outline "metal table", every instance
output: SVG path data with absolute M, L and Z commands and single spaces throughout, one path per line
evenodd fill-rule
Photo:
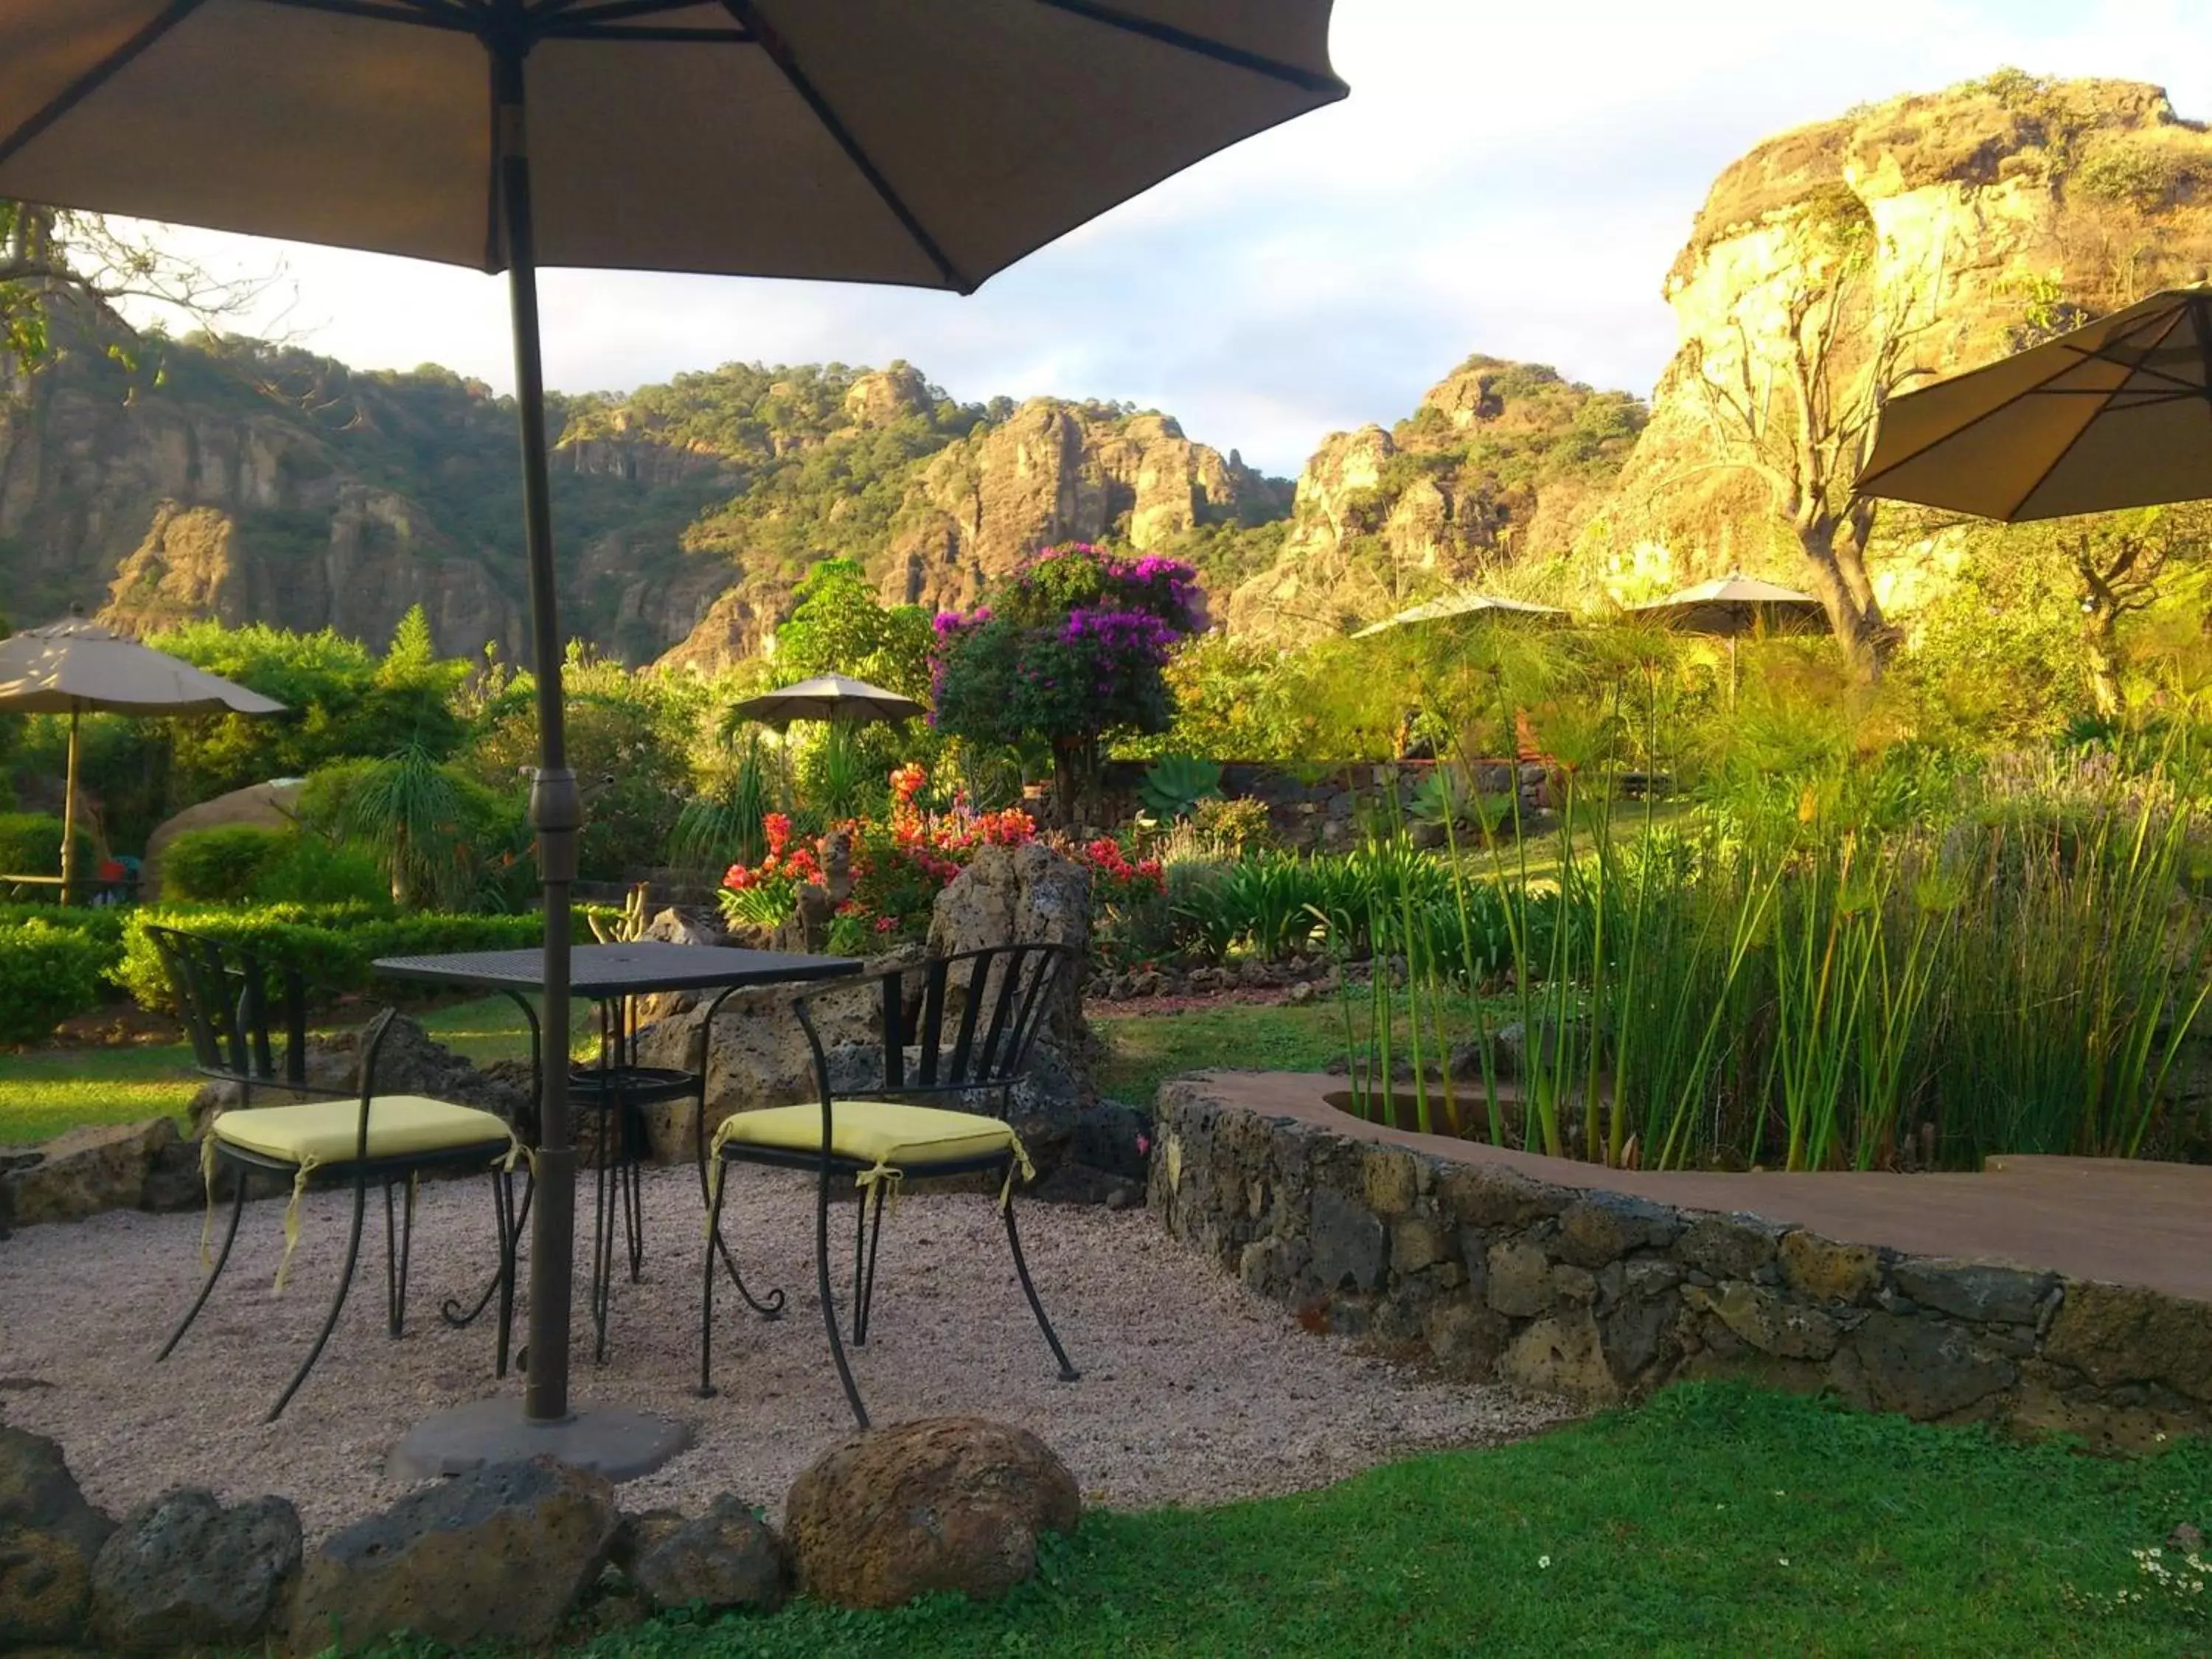
M 620 1204 L 631 1280 L 638 1279 L 642 1258 L 642 1213 L 639 1170 L 643 1126 L 635 1113 L 641 1105 L 696 1092 L 702 1126 L 705 1106 L 705 1062 L 696 1074 L 651 1070 L 635 1064 L 634 998 L 686 989 L 715 991 L 702 1024 L 709 1024 L 726 997 L 740 989 L 842 977 L 862 966 L 856 959 L 778 951 L 641 942 L 575 946 L 571 954 L 570 994 L 597 1002 L 602 1010 L 602 1048 L 597 1068 L 572 1074 L 571 1088 L 599 1113 L 599 1152 L 592 1291 L 596 1358 L 604 1360 L 614 1270 L 615 1205 Z M 489 990 L 504 994 L 521 1010 L 531 1029 L 533 1076 L 543 1065 L 538 1014 L 528 997 L 543 992 L 543 952 L 529 948 L 383 958 L 372 963 L 374 973 L 393 980 Z M 735 1286 L 749 1304 L 770 1317 L 781 1308 L 781 1291 L 767 1304 L 752 1297 L 725 1247 L 720 1253 Z M 495 1287 L 490 1287 L 464 1312 L 457 1301 L 443 1310 L 449 1322 L 465 1325 L 482 1314 Z M 515 1225 L 519 1236 L 532 1194 L 527 1191 Z M 700 1169 L 702 1199 L 707 1190 L 702 1139 Z M 520 1126 L 535 1145 L 537 1125 Z

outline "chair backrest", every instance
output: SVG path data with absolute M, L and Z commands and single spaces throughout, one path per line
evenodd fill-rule
M 167 927 L 146 927 L 173 989 L 202 1074 L 220 1079 L 310 1092 L 305 1073 L 307 994 L 305 981 L 295 969 L 268 963 L 245 945 Z
M 875 975 L 882 1020 L 880 1087 L 884 1093 L 904 1096 L 1009 1091 L 1024 1077 L 1035 1042 L 1079 956 L 1073 947 L 1047 942 L 986 947 L 951 956 L 933 957 Z M 826 997 L 854 994 L 852 981 L 798 998 L 795 1009 L 810 1042 L 825 1100 L 831 1092 L 830 1066 L 808 1006 Z

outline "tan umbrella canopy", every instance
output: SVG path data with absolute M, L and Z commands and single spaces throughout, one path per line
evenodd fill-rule
M 2008 521 L 2022 521 L 2212 497 L 2212 291 L 2198 288 L 2164 292 L 2051 341 L 1890 401 L 1882 412 L 1875 448 L 1856 484 L 1861 493 Z
M 556 1057 L 568 1048 L 569 904 L 582 804 L 566 759 L 535 271 L 539 263 L 898 283 L 969 292 L 1005 265 L 1224 147 L 1346 95 L 1328 60 L 1328 0 L 7 0 L 0 7 L 0 197 L 422 257 L 509 273 L 541 756 L 532 795 L 546 917 L 542 1043 Z M 639 1414 L 568 1413 L 574 1170 L 565 1066 L 544 1066 L 532 1250 L 525 1425 L 562 1432 L 570 1460 L 647 1468 L 680 1441 L 636 1454 Z M 528 1455 L 494 1436 L 487 1453 Z
M 921 703 L 884 688 L 846 676 L 832 674 L 812 678 L 738 702 L 730 711 L 735 716 L 776 726 L 799 720 L 851 725 L 876 721 L 894 722 L 922 716 L 927 712 Z
M 62 855 L 62 902 L 68 903 L 74 893 L 81 715 L 88 711 L 159 716 L 219 712 L 259 715 L 286 712 L 280 702 L 137 643 L 76 615 L 58 623 L 24 630 L 0 641 L 0 714 L 66 714 L 70 715 Z
M 1421 604 L 1354 631 L 1351 638 L 1367 638 L 1398 627 L 1463 617 L 1488 617 L 1528 619 L 1564 617 L 1569 613 L 1559 608 L 1474 592 L 1464 592 Z
M 1656 600 L 1627 608 L 1632 614 L 1647 617 L 1673 629 L 1722 638 L 1726 641 L 1729 660 L 1729 695 L 1733 706 L 1738 678 L 1738 642 L 1742 636 L 1753 634 L 1811 631 L 1826 623 L 1826 609 L 1815 596 L 1760 580 L 1734 575 L 1684 588 Z
M 1825 623 L 1826 609 L 1815 596 L 1758 580 L 1733 576 L 1689 586 L 1654 601 L 1628 607 L 1632 614 L 1647 617 L 1681 630 L 1732 639 L 1751 633 L 1809 629 Z

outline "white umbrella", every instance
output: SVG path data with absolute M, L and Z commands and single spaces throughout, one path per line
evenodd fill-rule
M 1488 616 L 1525 618 L 1564 617 L 1570 613 L 1560 608 L 1474 592 L 1464 592 L 1419 605 L 1356 630 L 1351 637 L 1357 639 L 1369 637 L 1397 627 L 1461 617 Z
M 849 677 L 830 674 L 816 677 L 736 703 L 731 712 L 734 716 L 778 726 L 798 719 L 849 726 L 875 721 L 895 722 L 925 715 L 923 705 L 898 693 Z
M 1738 641 L 1747 634 L 1808 630 L 1826 621 L 1826 608 L 1815 596 L 1761 580 L 1735 575 L 1698 584 L 1627 610 L 1684 631 L 1720 637 L 1726 641 L 1729 662 L 1729 695 L 1732 704 L 1736 690 Z
M 24 630 L 0 641 L 0 713 L 69 714 L 61 879 L 62 903 L 70 902 L 76 876 L 75 830 L 79 788 L 80 718 L 85 711 L 161 716 L 214 712 L 261 715 L 286 712 L 282 703 L 114 633 L 77 615 L 60 623 Z

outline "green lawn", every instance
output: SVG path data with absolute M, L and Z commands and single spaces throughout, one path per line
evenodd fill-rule
M 1182 1072 L 1211 1068 L 1319 1071 L 1345 1051 L 1343 1014 L 1334 1000 L 1322 999 L 1304 1006 L 1236 1005 L 1166 1013 L 1148 1013 L 1142 1000 L 1122 1005 L 1129 1012 L 1097 1018 L 1091 1024 L 1103 1048 L 1096 1076 L 1102 1092 L 1148 1108 L 1163 1080 Z
M 1210 1510 L 1093 1515 L 1049 1555 L 1042 1577 L 996 1607 L 945 1598 L 884 1615 L 835 1612 L 801 1604 L 774 1618 L 668 1619 L 597 1641 L 590 1653 L 714 1659 L 1004 1655 L 1630 1656 L 2110 1656 L 2136 1659 L 2212 1652 L 2206 1594 L 2161 1589 L 2130 1553 L 2161 1544 L 2177 1522 L 2212 1522 L 2212 1447 L 2196 1442 L 2149 1459 L 2119 1462 L 2002 1443 L 1978 1431 L 1929 1428 L 1729 1384 L 1679 1389 L 1647 1405 L 1499 1450 L 1426 1455 L 1311 1494 Z
M 46 1047 L 0 1054 L 0 1145 L 36 1142 L 81 1124 L 131 1121 L 166 1114 L 182 1115 L 199 1086 L 188 1044 L 179 1043 L 130 1047 Z M 526 1026 L 512 1002 L 494 996 L 414 1015 L 434 1037 L 478 1062 L 528 1054 Z M 596 1015 L 589 1003 L 574 1003 L 571 1024 L 586 1052 L 596 1043 Z

